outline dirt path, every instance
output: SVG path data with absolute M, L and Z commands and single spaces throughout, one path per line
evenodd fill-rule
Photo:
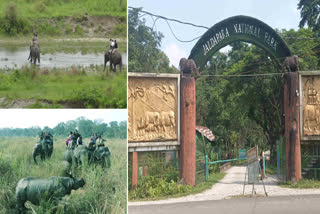
M 152 201 L 138 202 L 129 202 L 128 205 L 131 206 L 141 205 L 156 204 L 163 204 L 183 202 L 194 201 L 218 200 L 225 199 L 229 199 L 233 197 L 242 195 L 243 191 L 243 186 L 245 175 L 246 168 L 243 166 L 237 166 L 233 167 L 226 171 L 226 176 L 219 182 L 212 186 L 212 188 L 201 193 L 178 198 L 173 198 L 165 200 Z M 316 194 L 320 194 L 320 189 L 302 189 L 282 188 L 277 185 L 278 181 L 275 176 L 270 176 L 264 180 L 267 192 L 269 196 L 282 196 L 301 195 Z M 259 184 L 255 185 L 256 193 L 259 195 L 263 195 L 264 193 L 262 182 L 259 182 Z M 245 194 L 251 194 L 252 189 L 252 185 L 246 185 Z

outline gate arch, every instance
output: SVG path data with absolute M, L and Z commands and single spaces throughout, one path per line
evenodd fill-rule
M 241 41 L 251 43 L 261 48 L 267 52 L 271 57 L 277 61 L 280 66 L 286 57 L 291 56 L 291 52 L 289 48 L 280 36 L 269 26 L 263 22 L 257 19 L 247 16 L 241 16 L 234 16 L 226 19 L 216 24 L 209 29 L 199 40 L 193 48 L 188 58 L 194 60 L 198 68 L 202 68 L 212 56 L 222 48 L 236 41 Z

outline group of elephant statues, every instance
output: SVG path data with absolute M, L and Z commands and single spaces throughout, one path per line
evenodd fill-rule
M 122 71 L 122 55 L 118 50 L 117 48 L 115 49 L 110 49 L 105 52 L 104 57 L 104 70 L 105 72 L 107 62 L 110 62 L 110 71 L 116 72 L 116 66 L 119 66 L 120 72 Z M 32 41 L 29 48 L 30 48 L 30 50 L 28 60 L 30 60 L 30 62 L 36 64 L 37 59 L 39 64 L 40 64 L 40 45 L 38 39 L 37 34 L 34 34 L 33 37 Z

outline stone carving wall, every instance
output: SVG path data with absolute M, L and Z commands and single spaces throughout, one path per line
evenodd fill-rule
M 178 98 L 177 94 L 178 92 L 177 79 L 173 78 L 169 78 L 157 77 L 153 78 L 145 77 L 134 77 L 130 76 L 128 86 L 128 140 L 132 142 L 150 141 L 177 140 L 177 116 L 178 112 L 177 108 L 178 104 Z
M 314 75 L 307 75 L 305 76 L 301 76 L 302 90 L 302 102 L 303 106 L 302 113 L 302 121 L 303 135 L 306 136 L 319 136 L 320 134 L 320 76 Z

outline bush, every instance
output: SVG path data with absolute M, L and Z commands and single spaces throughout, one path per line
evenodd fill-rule
M 6 74 L 1 74 L 0 72 L 0 80 L 1 78 L 0 85 L 0 90 L 5 90 L 9 89 L 12 84 L 12 82 L 10 76 Z
M 120 24 L 119 24 L 116 26 L 111 34 L 113 35 L 111 36 L 119 36 L 126 37 L 127 33 L 127 25 L 123 23 L 122 23 Z
M 76 25 L 75 30 L 75 34 L 80 35 L 78 36 L 82 36 L 84 33 L 83 29 L 80 25 Z
M 9 2 L 5 8 L 4 15 L 5 13 L 4 18 L 0 18 L 0 31 L 5 34 L 12 36 L 22 33 L 23 34 L 27 34 L 31 32 L 32 30 L 31 23 L 26 19 L 24 19 L 20 17 L 18 17 L 18 10 L 16 4 L 12 2 Z

